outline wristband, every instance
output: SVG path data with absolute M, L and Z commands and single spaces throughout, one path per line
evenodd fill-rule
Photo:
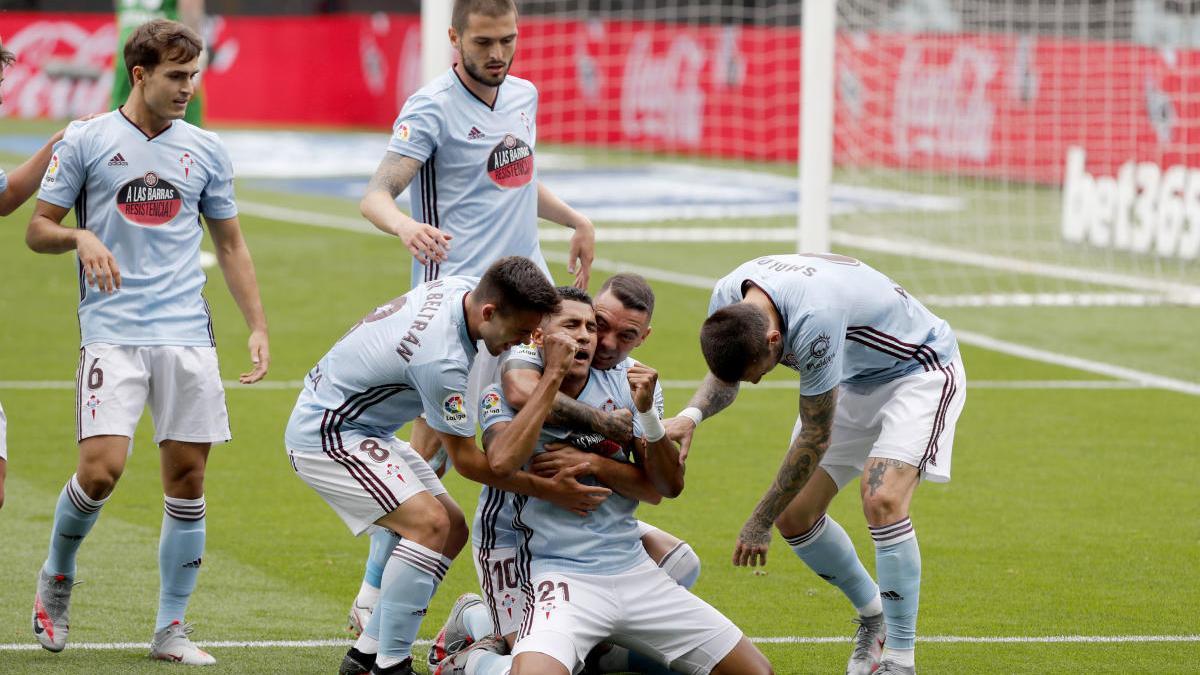
M 638 417 L 641 424 L 645 440 L 649 443 L 653 443 L 663 438 L 666 433 L 665 429 L 658 417 L 656 412 L 653 408 L 648 412 L 638 412 Z
M 695 426 L 698 426 L 703 419 L 703 414 L 701 410 L 695 407 L 687 407 L 678 413 L 676 417 L 684 417 L 692 420 Z

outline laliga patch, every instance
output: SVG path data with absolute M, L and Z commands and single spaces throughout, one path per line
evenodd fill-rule
M 54 153 L 48 165 L 42 181 L 42 186 L 49 186 L 54 184 L 57 179 L 57 173 L 59 169 L 60 161 L 57 153 Z
M 502 141 L 492 150 L 488 160 L 488 173 L 494 183 L 503 188 L 509 189 L 523 186 L 529 184 L 532 179 L 534 167 L 533 151 L 526 142 L 510 134 L 506 134 Z
M 445 398 L 443 402 L 443 414 L 445 422 L 450 423 L 458 423 L 466 420 L 467 416 L 464 406 L 464 398 L 462 394 L 458 393 L 452 393 Z
M 116 199 L 118 211 L 131 223 L 151 227 L 160 226 L 171 221 L 180 211 L 182 203 L 179 190 L 167 180 L 161 178 L 154 172 L 148 172 L 142 176 L 122 186 L 117 192 Z
M 502 412 L 501 399 L 500 395 L 494 391 L 488 391 L 482 398 L 480 405 L 481 415 L 485 420 L 500 414 Z
M 406 142 L 410 139 L 411 129 L 407 123 L 402 123 L 396 128 L 395 135 L 400 141 Z

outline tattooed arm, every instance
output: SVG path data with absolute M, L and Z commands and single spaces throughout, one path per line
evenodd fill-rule
M 418 222 L 400 210 L 394 201 L 409 184 L 422 166 L 422 161 L 388 151 L 367 186 L 367 192 L 360 203 L 360 212 L 369 221 L 384 233 L 399 237 L 416 260 L 424 264 L 430 262 L 445 262 L 451 236 L 428 224 Z
M 558 391 L 550 414 L 546 419 L 547 424 L 577 431 L 589 431 L 597 433 L 624 446 L 628 445 L 633 439 L 633 425 L 631 412 L 623 409 L 609 413 L 580 402 Z M 503 366 L 501 382 L 505 399 L 513 408 L 519 410 L 523 407 L 542 376 L 542 371 L 536 364 L 511 357 Z
M 739 535 L 732 562 L 737 566 L 765 564 L 774 521 L 805 485 L 817 467 L 828 447 L 837 397 L 837 387 L 822 394 L 800 397 L 800 412 L 802 426 L 772 484 L 760 501 Z
M 688 407 L 698 408 L 702 415 L 706 419 L 725 409 L 734 401 L 739 391 L 739 383 L 727 383 L 708 373 L 701 385 L 689 402 Z M 687 459 L 696 425 L 689 417 L 677 416 L 663 422 L 667 432 L 667 437 L 680 444 L 679 453 L 681 462 Z

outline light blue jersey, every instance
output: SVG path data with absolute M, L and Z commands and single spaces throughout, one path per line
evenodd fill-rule
M 285 432 L 286 447 L 296 451 L 321 451 L 339 443 L 342 433 L 378 438 L 390 438 L 405 424 L 424 412 L 430 426 L 439 432 L 462 437 L 475 437 L 475 425 L 466 409 L 468 372 L 476 355 L 476 345 L 469 335 L 463 305 L 465 295 L 478 285 L 477 277 L 451 277 L 426 283 L 376 309 L 345 334 L 307 375 Z
M 537 178 L 534 154 L 538 92 L 531 82 L 509 75 L 500 86 L 493 108 L 475 96 L 451 69 L 409 97 L 398 117 L 387 150 L 424 162 L 410 190 L 413 218 L 453 234 L 447 262 L 426 266 L 413 260 L 412 285 L 450 275 L 482 276 L 493 261 L 505 256 L 516 255 L 531 259 L 550 277 L 537 237 Z
M 530 573 L 534 575 L 549 571 L 564 571 L 585 574 L 617 574 L 649 559 L 640 540 L 635 512 L 638 502 L 614 492 L 598 508 L 585 518 L 540 499 L 515 496 L 511 523 L 519 544 L 532 558 Z M 636 413 L 625 373 L 615 368 L 608 371 L 591 370 L 587 385 L 576 399 L 582 403 L 611 412 L 623 407 Z M 540 433 L 534 454 L 545 452 L 544 446 L 549 443 L 568 441 L 584 450 L 601 454 L 618 461 L 630 461 L 626 451 L 615 443 L 589 434 L 577 434 L 554 426 L 545 426 Z M 515 414 L 498 389 L 493 389 L 483 396 L 480 411 L 480 424 L 485 430 L 495 424 L 512 420 Z M 635 435 L 641 437 L 643 433 L 635 415 Z M 582 477 L 580 483 L 597 484 L 593 477 Z
M 215 134 L 177 120 L 157 135 L 148 137 L 118 110 L 87 121 L 71 123 L 63 139 L 55 144 L 38 199 L 65 208 L 75 208 L 78 227 L 94 233 L 116 258 L 123 284 L 120 290 L 110 295 L 88 286 L 81 265 L 79 271 L 81 345 L 99 342 L 127 345 L 213 346 L 214 342 L 208 308 L 202 294 L 206 279 L 200 265 L 200 246 L 203 236 L 200 215 L 213 219 L 230 219 L 237 215 L 233 186 L 233 169 L 226 149 Z
M 8 180 L 5 172 L 0 168 L 0 194 L 3 194 L 7 189 L 8 184 Z
M 957 341 L 949 325 L 922 305 L 891 279 L 858 260 L 838 255 L 790 254 L 759 257 L 742 265 L 716 283 L 710 303 L 709 314 L 743 299 L 744 285 L 748 282 L 762 289 L 770 297 L 781 316 L 784 329 L 784 350 L 780 363 L 800 373 L 801 395 L 821 394 L 842 383 L 867 386 L 891 381 L 915 372 L 934 370 L 946 365 L 958 354 Z

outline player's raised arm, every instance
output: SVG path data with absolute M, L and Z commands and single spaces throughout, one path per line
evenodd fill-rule
M 709 372 L 685 409 L 675 417 L 663 422 L 669 439 L 680 444 L 680 462 L 687 459 L 695 430 L 703 419 L 710 417 L 725 409 L 735 400 L 739 390 L 739 383 L 724 382 Z
M 659 374 L 652 368 L 638 362 L 628 370 L 627 377 L 642 429 L 646 445 L 644 460 L 647 475 L 660 493 L 667 498 L 677 497 L 684 488 L 684 466 L 679 457 L 679 450 L 673 441 L 667 436 L 654 405 L 654 393 Z
M 369 221 L 384 233 L 399 237 L 412 255 L 422 264 L 446 261 L 452 235 L 427 224 L 418 222 L 399 209 L 395 200 L 409 185 L 424 163 L 417 159 L 388 151 L 370 181 L 365 195 L 360 202 L 360 212 Z
M 575 230 L 570 241 L 568 257 L 568 272 L 575 276 L 574 286 L 586 290 L 595 253 L 595 228 L 589 219 L 568 205 L 539 181 L 537 188 L 537 216 Z
M 762 498 L 739 534 L 732 562 L 737 566 L 766 564 L 767 555 L 773 523 L 805 485 L 818 466 L 829 445 L 837 399 L 837 386 L 821 394 L 800 397 L 801 430 L 793 442 L 772 484 Z
M 270 361 L 268 327 L 259 292 L 254 265 L 249 250 L 244 240 L 237 216 L 227 219 L 205 218 L 215 245 L 217 258 L 227 285 L 241 312 L 250 331 L 248 344 L 252 365 L 251 371 L 240 375 L 239 380 L 244 384 L 250 384 L 261 380 L 267 373 Z
M 630 411 L 622 409 L 609 413 L 581 402 L 559 391 L 556 395 L 552 408 L 546 419 L 548 424 L 569 429 L 595 432 L 624 446 L 633 440 L 633 417 Z M 502 367 L 501 382 L 505 399 L 514 409 L 519 410 L 525 406 L 542 377 L 541 366 L 516 358 L 509 358 Z

